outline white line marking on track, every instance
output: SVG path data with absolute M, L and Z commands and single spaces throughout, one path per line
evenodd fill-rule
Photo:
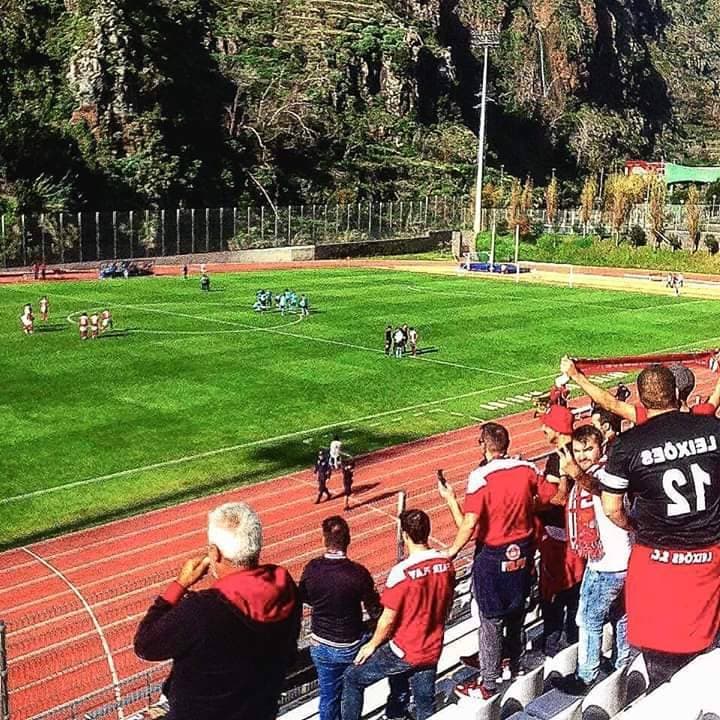
M 292 432 L 272 437 L 219 448 L 111 473 L 3 498 L 0 498 L 0 505 L 6 504 L 57 492 L 68 489 L 90 485 L 99 482 L 129 476 L 140 472 L 178 465 L 195 460 L 244 449 L 270 444 L 295 437 L 304 436 L 309 432 L 316 433 L 351 424 L 356 425 L 367 421 L 405 413 L 419 409 L 439 405 L 454 400 L 481 395 L 516 386 L 541 381 L 556 376 L 553 374 L 473 391 L 461 394 L 369 415 L 344 421 L 340 421 L 321 426 Z
M 124 720 L 124 713 L 119 683 L 119 678 L 112 654 L 106 637 L 104 631 L 91 607 L 77 587 L 59 570 L 54 566 L 43 558 L 35 553 L 27 547 L 23 547 L 24 551 L 56 575 L 66 584 L 79 600 L 90 617 L 93 624 L 97 632 L 104 650 L 110 672 L 113 682 L 115 698 L 117 703 L 117 710 L 120 720 Z

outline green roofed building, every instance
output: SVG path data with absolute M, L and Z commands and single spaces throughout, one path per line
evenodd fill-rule
M 720 167 L 696 167 L 680 165 L 666 162 L 664 165 L 664 176 L 665 182 L 669 185 L 683 183 L 691 183 L 708 184 L 720 180 Z

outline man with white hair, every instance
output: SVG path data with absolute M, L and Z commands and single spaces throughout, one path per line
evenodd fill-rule
M 277 715 L 278 700 L 286 674 L 296 654 L 302 608 L 296 586 L 287 570 L 275 565 L 259 563 L 262 541 L 262 526 L 256 513 L 246 503 L 226 503 L 209 513 L 207 555 L 187 559 L 177 578 L 152 605 L 139 625 L 134 642 L 135 651 L 140 658 L 153 661 L 173 660 L 173 666 L 164 688 L 170 707 L 169 720 L 273 720 Z M 193 592 L 189 590 L 209 572 L 214 579 L 210 587 Z

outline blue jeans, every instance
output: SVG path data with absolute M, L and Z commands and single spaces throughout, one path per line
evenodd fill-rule
M 434 714 L 436 666 L 414 667 L 395 655 L 386 642 L 362 665 L 349 667 L 344 676 L 342 699 L 342 720 L 360 720 L 362 714 L 364 689 L 385 677 L 390 681 L 390 691 L 386 706 L 386 718 L 401 718 L 405 716 L 410 698 L 410 686 L 415 702 L 415 720 L 426 720 Z
M 614 657 L 615 667 L 619 669 L 627 664 L 630 650 L 627 638 L 627 616 L 625 608 L 624 591 L 626 572 L 600 572 L 587 568 L 584 574 L 580 592 L 580 601 L 577 616 L 577 622 L 579 629 L 578 667 L 577 676 L 586 683 L 592 682 L 598 677 L 602 650 L 603 627 L 609 620 L 614 626 Z
M 365 638 L 350 646 L 341 648 L 334 647 L 320 643 L 311 645 L 310 650 L 311 657 L 317 672 L 320 696 L 319 709 L 320 720 L 340 720 L 340 705 L 343 682 L 343 674 L 352 663 Z

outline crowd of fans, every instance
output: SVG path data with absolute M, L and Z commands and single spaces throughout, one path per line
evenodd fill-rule
M 349 524 L 340 516 L 327 517 L 321 525 L 326 553 L 308 563 L 297 586 L 284 568 L 260 562 L 262 531 L 258 516 L 244 503 L 225 504 L 209 514 L 208 555 L 187 561 L 173 584 L 151 605 L 134 638 L 136 652 L 147 660 L 174 660 L 165 689 L 172 720 L 268 720 L 275 717 L 284 678 L 295 657 L 303 603 L 311 608 L 311 655 L 319 681 L 321 720 L 358 720 L 362 714 L 364 689 L 384 677 L 390 681 L 386 718 L 405 718 L 412 696 L 415 720 L 427 720 L 434 712 L 435 676 L 454 590 L 454 559 L 468 542 L 475 542 L 471 591 L 479 620 L 478 653 L 462 660 L 478 670 L 477 680 L 457 686 L 458 695 L 486 700 L 498 692 L 502 678 L 523 673 L 523 625 L 534 586 L 538 588 L 543 622 L 542 647 L 549 657 L 566 644 L 579 642 L 577 672 L 556 682 L 563 692 L 583 696 L 601 678 L 603 629 L 608 622 L 614 627 L 613 666 L 620 669 L 629 662 L 632 646 L 644 654 L 651 690 L 668 680 L 679 668 L 715 644 L 720 630 L 720 422 L 715 416 L 720 400 L 720 383 L 707 402 L 688 406 L 695 379 L 688 367 L 652 365 L 641 372 L 636 383 L 640 403 L 632 404 L 591 383 L 567 357 L 560 369 L 594 401 L 591 422 L 578 425 L 572 411 L 560 403 L 552 404 L 540 421 L 551 452 L 542 472 L 531 462 L 509 454 L 512 439 L 504 425 L 488 421 L 479 431 L 480 465 L 468 475 L 463 503 L 440 473 L 437 489 L 458 529 L 448 549 L 430 547 L 430 519 L 422 509 L 405 510 L 399 517 L 406 558 L 391 568 L 380 596 L 367 569 L 347 556 L 351 541 Z M 215 580 L 209 589 L 189 591 L 209 571 Z

